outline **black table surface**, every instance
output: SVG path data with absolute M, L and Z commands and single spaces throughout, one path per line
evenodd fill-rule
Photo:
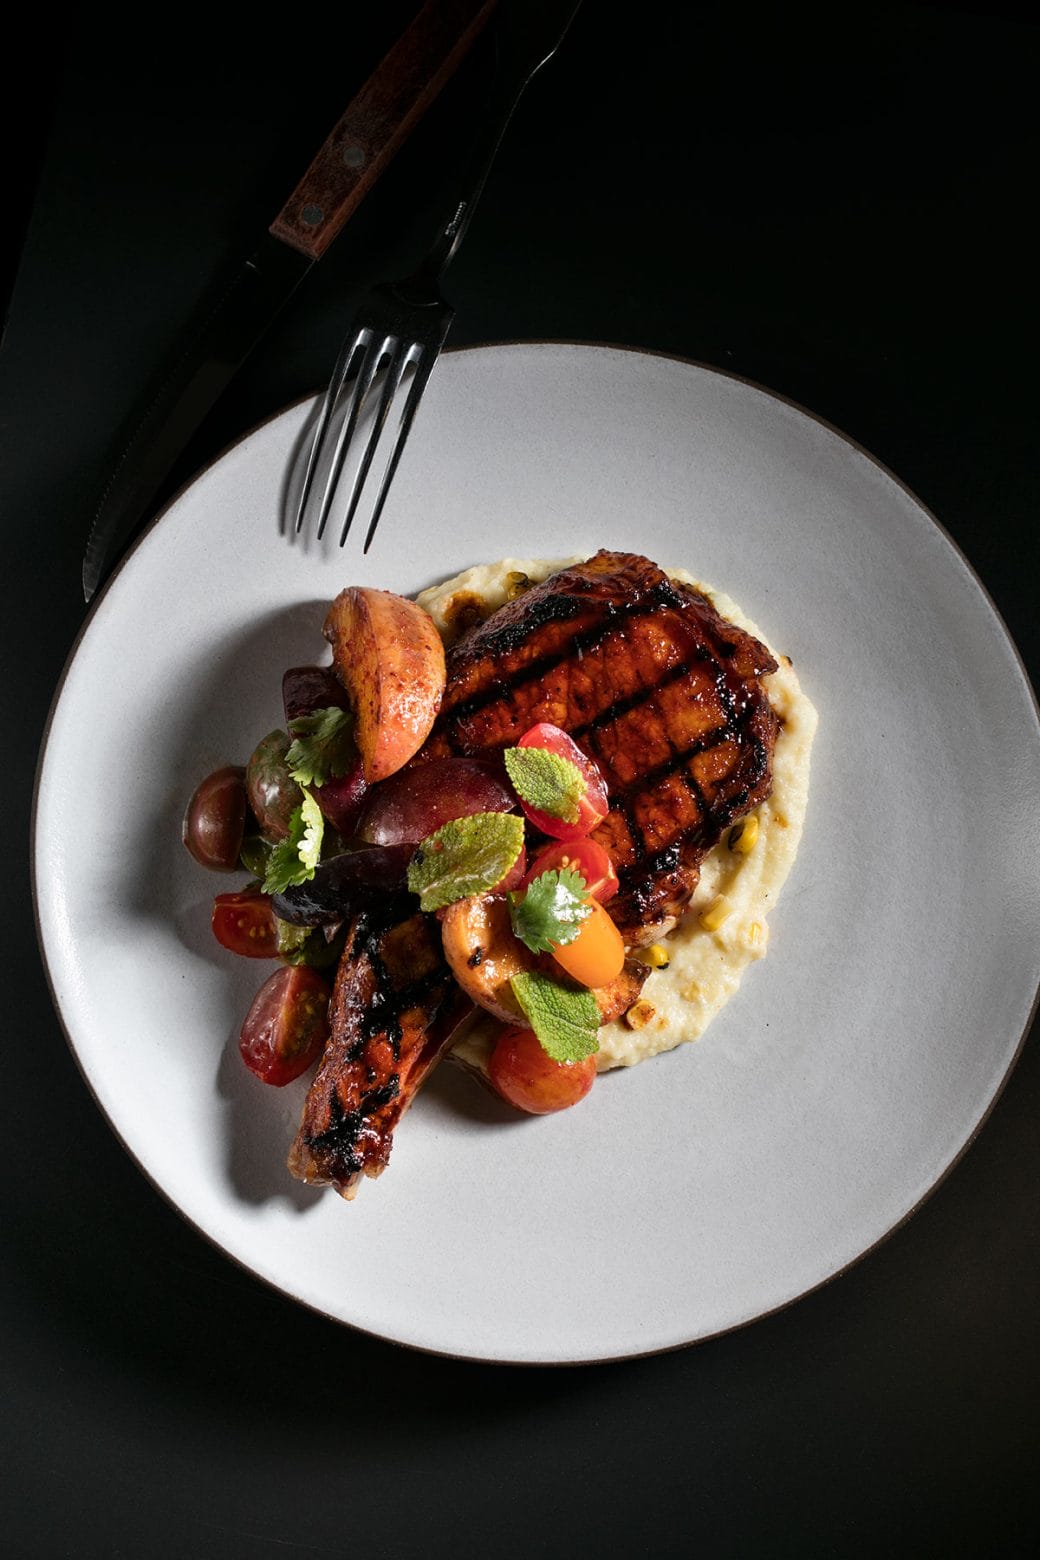
M 313 14 L 194 27 L 183 17 L 146 18 L 133 36 L 93 15 L 57 40 L 31 20 L 38 51 L 8 56 L 9 87 L 23 69 L 34 93 L 9 140 L 28 179 L 9 193 L 10 304 L 0 367 L 4 549 L 4 806 L 16 895 L 7 894 L 3 1205 L 2 1548 L 13 1556 L 557 1555 L 1015 1555 L 1033 1549 L 1038 1397 L 1037 1115 L 1040 1057 L 1029 1042 L 976 1142 L 916 1215 L 837 1281 L 748 1328 L 665 1356 L 570 1369 L 492 1367 L 423 1355 L 339 1327 L 270 1290 L 209 1246 L 143 1177 L 108 1128 L 71 1059 L 43 977 L 29 901 L 28 846 L 34 767 L 50 699 L 84 615 L 79 567 L 113 432 L 214 275 L 261 232 L 412 6 L 345 7 L 321 24 Z M 685 356 L 744 375 L 818 413 L 872 451 L 934 511 L 978 571 L 1035 678 L 1040 659 L 1033 543 L 1038 509 L 1035 262 L 1038 31 L 1006 7 L 610 6 L 587 0 L 564 49 L 524 100 L 450 280 L 456 344 L 521 339 L 608 341 Z M 480 84 L 464 71 L 402 152 L 195 437 L 166 493 L 260 419 L 323 384 L 354 300 L 369 282 L 414 261 L 439 218 Z

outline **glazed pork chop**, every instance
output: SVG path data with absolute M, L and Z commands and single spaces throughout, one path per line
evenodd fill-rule
M 778 665 L 761 642 L 721 617 L 707 597 L 689 586 L 675 583 L 651 561 L 639 555 L 601 551 L 591 559 L 558 572 L 465 633 L 448 651 L 446 689 L 437 722 L 414 764 L 449 755 L 488 755 L 513 744 L 534 724 L 545 721 L 563 727 L 599 766 L 608 786 L 611 812 L 591 837 L 609 852 L 621 883 L 609 911 L 630 946 L 650 944 L 674 926 L 697 886 L 701 861 L 730 824 L 762 802 L 771 788 L 771 760 L 779 723 L 759 679 Z
M 566 730 L 600 767 L 608 786 L 611 810 L 592 837 L 608 849 L 621 885 L 608 910 L 632 947 L 655 941 L 679 918 L 698 882 L 700 862 L 728 826 L 767 796 L 778 723 L 759 680 L 777 664 L 759 641 L 721 617 L 706 597 L 637 555 L 602 552 L 549 578 L 465 633 L 448 651 L 446 689 L 437 722 L 414 764 L 452 755 L 489 755 L 514 744 L 533 725 L 546 720 Z M 395 1125 L 473 1009 L 454 982 L 435 917 L 417 912 L 414 898 L 403 894 L 356 916 L 339 966 L 330 1012 L 330 1040 L 309 1090 L 288 1166 L 297 1178 L 353 1196 L 361 1175 L 378 1175 L 388 1162 Z M 633 961 L 611 987 L 598 993 L 604 1023 L 628 1010 L 648 972 Z M 483 896 L 472 912 L 479 917 L 502 907 L 496 896 Z

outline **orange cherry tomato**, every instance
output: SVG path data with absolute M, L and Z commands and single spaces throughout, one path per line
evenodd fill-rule
M 553 957 L 573 979 L 592 989 L 606 985 L 620 974 L 623 968 L 625 953 L 623 941 L 617 928 L 608 913 L 598 901 L 589 899 L 590 913 L 582 922 L 577 938 L 567 945 L 553 947 Z
M 488 1063 L 489 1078 L 496 1091 L 506 1100 L 517 1108 L 531 1114 L 547 1114 L 571 1107 L 586 1096 L 596 1077 L 596 1060 L 594 1055 L 574 1063 L 556 1062 L 543 1050 L 531 1028 L 511 1027 L 503 1030 L 496 1042 Z
M 548 845 L 538 851 L 523 879 L 522 887 L 526 889 L 538 876 L 547 871 L 568 868 L 575 871 L 584 879 L 589 896 L 604 904 L 618 891 L 618 879 L 611 858 L 602 846 L 588 838 L 569 842 L 561 842 Z

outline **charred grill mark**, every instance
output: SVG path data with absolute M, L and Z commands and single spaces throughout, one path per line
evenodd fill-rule
M 583 724 L 572 727 L 569 734 L 578 742 L 592 733 L 609 727 L 624 717 L 654 699 L 657 695 L 689 675 L 691 666 L 684 660 L 668 669 L 656 683 L 641 688 L 617 700 Z M 705 661 L 709 659 L 707 649 L 697 651 L 697 658 Z
M 600 647 L 607 638 L 630 620 L 644 617 L 681 604 L 681 596 L 666 579 L 652 587 L 640 599 L 619 605 L 611 601 L 592 602 L 601 610 L 600 620 L 568 641 L 564 648 L 537 657 L 507 677 L 495 679 L 478 692 L 445 711 L 445 719 L 454 726 L 528 684 L 544 680 L 572 660 Z M 562 594 L 558 597 L 548 596 L 534 604 L 521 634 L 514 623 L 485 639 L 481 650 L 488 656 L 503 655 L 528 641 L 537 630 L 549 622 L 574 619 L 588 609 L 590 600 Z M 542 612 L 553 602 L 569 606 L 574 610 Z
M 338 1169 L 350 1176 L 364 1169 L 364 1160 L 357 1150 L 358 1140 L 364 1128 L 366 1120 L 397 1097 L 400 1091 L 400 1080 L 398 1074 L 392 1074 L 382 1085 L 366 1093 L 357 1107 L 347 1112 L 334 1091 L 329 1100 L 330 1116 L 336 1117 L 322 1132 L 306 1136 L 304 1140 L 313 1151 L 336 1160 Z
M 453 984 L 432 919 L 419 914 L 408 896 L 397 898 L 356 915 L 333 992 L 330 1040 L 307 1096 L 301 1125 L 288 1162 L 295 1175 L 316 1184 L 333 1184 L 348 1197 L 361 1173 L 376 1174 L 388 1162 L 394 1126 L 437 1057 L 439 1015 L 447 1011 Z
M 703 790 L 690 769 L 680 761 L 678 769 L 679 775 L 693 799 L 698 808 L 702 822 L 709 815 L 709 807 L 704 796 Z
M 623 796 L 616 796 L 613 801 L 611 810 L 620 814 L 624 821 L 637 859 L 646 855 L 646 843 L 645 838 L 635 816 L 634 808 L 629 800 Z
M 621 888 L 610 913 L 628 942 L 648 941 L 644 933 L 681 914 L 696 885 L 702 860 L 727 825 L 769 794 L 771 753 L 778 727 L 760 678 L 777 667 L 769 650 L 752 635 L 725 620 L 702 590 L 670 581 L 650 559 L 603 550 L 582 564 L 571 565 L 503 608 L 453 646 L 448 659 L 448 691 L 429 743 L 417 761 L 454 753 L 495 754 L 539 719 L 561 724 L 599 766 L 608 786 L 610 812 L 594 835 L 611 856 Z

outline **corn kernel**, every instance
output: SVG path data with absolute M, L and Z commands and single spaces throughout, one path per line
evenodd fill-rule
M 759 834 L 759 819 L 757 814 L 751 814 L 733 827 L 730 831 L 728 838 L 728 845 L 730 850 L 745 855 L 749 854 L 757 842 Z
M 667 969 L 670 962 L 668 950 L 663 944 L 657 943 L 638 951 L 636 955 L 640 962 L 653 969 Z
M 722 926 L 732 913 L 732 907 L 724 896 L 717 896 L 707 908 L 701 912 L 699 919 L 702 927 L 709 932 L 715 932 Z
M 655 1015 L 656 1011 L 652 1004 L 644 1000 L 639 1000 L 625 1013 L 625 1021 L 629 1028 L 636 1030 L 640 1030 L 648 1025 Z

